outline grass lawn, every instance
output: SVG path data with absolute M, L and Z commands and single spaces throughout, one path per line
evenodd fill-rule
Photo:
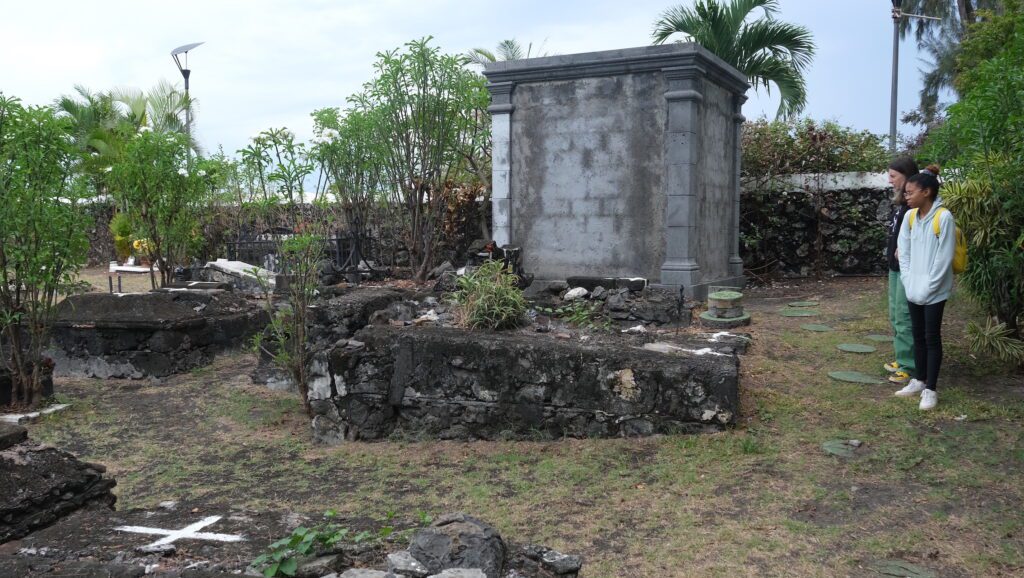
M 119 509 L 156 506 L 161 501 L 179 499 L 231 507 L 257 507 L 316 514 L 331 507 L 348 518 L 383 518 L 388 511 L 413 524 L 420 512 L 465 511 L 488 521 L 513 540 L 543 544 L 585 557 L 584 576 L 872 576 L 879 560 L 902 560 L 930 570 L 937 576 L 1019 576 L 1024 574 L 1024 381 L 1020 371 L 967 352 L 963 326 L 978 314 L 965 299 L 955 298 L 948 307 L 944 330 L 946 351 L 937 410 L 919 413 L 916 401 L 893 397 L 898 386 L 845 384 L 828 378 L 829 370 L 858 370 L 883 378 L 882 364 L 891 359 L 891 344 L 879 343 L 876 354 L 843 353 L 835 345 L 887 331 L 884 279 L 851 279 L 748 291 L 747 306 L 753 317 L 754 344 L 742 361 L 740 425 L 715 435 L 547 442 L 352 443 L 336 447 L 314 446 L 297 396 L 254 387 L 247 376 L 255 359 L 242 353 L 219 358 L 214 365 L 158 383 L 62 379 L 57 391 L 74 402 L 73 409 L 32 427 L 31 435 L 107 465 L 118 482 Z M 854 438 L 865 442 L 852 458 L 838 458 L 821 451 L 823 441 Z M 795 300 L 820 300 L 816 317 L 782 317 L 776 311 Z M 799 328 L 806 322 L 830 324 L 836 332 L 815 333 Z

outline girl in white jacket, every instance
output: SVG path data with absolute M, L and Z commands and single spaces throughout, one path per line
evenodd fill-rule
M 898 397 L 910 397 L 920 393 L 921 397 L 919 409 L 930 410 L 937 404 L 937 380 L 942 359 L 941 324 L 944 308 L 953 286 L 952 264 L 955 250 L 955 224 L 952 214 L 942 207 L 942 201 L 939 197 L 938 166 L 930 165 L 926 170 L 909 178 L 905 186 L 906 200 L 912 211 L 904 218 L 897 242 L 901 280 L 905 289 L 912 326 L 916 377 L 896 393 Z M 938 235 L 935 228 L 934 219 L 938 219 Z

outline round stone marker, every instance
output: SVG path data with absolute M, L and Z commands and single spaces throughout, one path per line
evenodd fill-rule
M 743 297 L 742 293 L 735 291 L 723 290 L 712 293 L 708 295 L 708 299 L 727 300 L 734 300 Z
M 803 308 L 806 307 L 815 307 L 819 305 L 819 301 L 798 301 L 787 304 L 791 307 Z
M 894 340 L 893 336 L 889 335 L 874 334 L 870 334 L 864 337 L 867 339 L 876 342 L 893 342 Z
M 869 375 L 856 371 L 833 371 L 828 373 L 830 378 L 840 381 L 853 383 L 872 384 L 878 384 L 882 382 L 879 379 Z
M 820 324 L 803 324 L 799 326 L 806 330 L 816 332 L 830 332 L 836 330 L 828 325 Z
M 749 325 L 751 321 L 750 313 L 746 313 L 738 317 L 732 318 L 724 318 L 716 317 L 707 311 L 699 315 L 701 325 L 705 327 L 714 328 L 726 329 Z
M 876 348 L 872 346 L 856 343 L 842 343 L 836 346 L 837 348 L 842 351 L 854 353 L 872 353 L 876 351 Z
M 815 310 L 795 308 L 786 308 L 779 310 L 779 314 L 786 317 L 804 317 L 815 316 L 819 314 L 819 312 Z

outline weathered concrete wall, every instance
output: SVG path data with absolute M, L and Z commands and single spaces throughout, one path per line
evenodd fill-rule
M 644 277 L 655 283 L 686 288 L 691 295 L 700 296 L 709 284 L 742 284 L 742 262 L 739 257 L 739 111 L 748 85 L 739 73 L 696 44 L 676 44 L 495 63 L 487 66 L 493 123 L 493 224 L 495 241 L 522 246 L 524 267 L 540 281 L 564 280 L 568 276 Z
M 734 421 L 738 400 L 738 361 L 735 355 L 709 351 L 671 354 L 615 343 L 579 343 L 527 334 L 483 332 L 441 327 L 401 328 L 371 325 L 331 352 L 329 360 L 330 384 L 310 391 L 314 438 L 322 442 L 386 438 L 394 434 L 461 439 L 531 438 L 540 435 L 555 438 L 629 436 L 719 428 Z
M 731 93 L 712 82 L 705 82 L 703 87 L 702 116 L 700 143 L 702 187 L 696 219 L 701 227 L 697 252 L 702 277 L 706 279 L 723 279 L 729 276 L 728 264 L 733 242 L 733 202 L 734 192 L 732 186 L 735 145 L 733 123 L 733 98 Z
M 512 215 L 512 243 L 523 247 L 525 269 L 542 279 L 563 279 L 568 276 L 601 274 L 610 276 L 658 278 L 664 255 L 664 236 L 658 224 L 664 221 L 663 173 L 665 106 L 650 106 L 663 101 L 664 82 L 655 74 L 576 79 L 557 82 L 523 84 L 515 90 L 516 121 L 512 125 Z

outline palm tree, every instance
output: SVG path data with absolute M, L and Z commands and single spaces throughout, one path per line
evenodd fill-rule
M 114 102 L 118 103 L 126 121 L 137 130 L 141 129 L 152 130 L 159 133 L 170 132 L 186 133 L 186 110 L 189 110 L 194 121 L 196 112 L 196 102 L 173 84 L 165 80 L 161 80 L 149 90 L 144 92 L 136 88 L 122 88 L 113 90 L 111 94 Z M 189 146 L 198 152 L 198 146 L 193 136 Z
M 815 45 L 810 31 L 805 27 L 778 21 L 773 17 L 778 11 L 778 0 L 731 0 L 727 3 L 721 3 L 717 0 L 697 0 L 692 8 L 680 5 L 666 10 L 655 24 L 653 35 L 655 44 L 663 43 L 676 33 L 682 33 L 690 40 L 696 42 L 747 76 L 755 90 L 762 86 L 769 94 L 773 83 L 777 88 L 781 97 L 777 117 L 784 118 L 797 115 L 806 106 L 806 87 L 803 73 L 810 64 L 815 52 Z M 747 22 L 751 15 L 758 7 L 764 11 L 763 17 Z
M 82 159 L 82 171 L 90 177 L 97 191 L 104 191 L 105 171 L 115 160 L 123 140 L 121 131 L 123 120 L 110 94 L 106 92 L 93 92 L 81 85 L 75 85 L 75 95 L 63 95 L 54 102 L 54 109 L 61 115 L 71 119 L 72 123 L 72 137 Z
M 499 42 L 494 53 L 484 48 L 475 48 L 468 51 L 465 55 L 471 63 L 482 65 L 493 62 L 519 60 L 534 57 L 539 57 L 548 56 L 548 53 L 543 53 L 533 54 L 533 46 L 532 42 L 528 44 L 524 50 L 523 46 L 515 39 L 509 39 Z
M 931 16 L 940 20 L 904 17 L 900 22 L 900 34 L 902 39 L 912 32 L 920 50 L 928 55 L 925 60 L 926 68 L 921 70 L 923 77 L 923 84 L 920 94 L 920 104 L 915 114 L 922 120 L 920 124 L 932 124 L 944 106 L 939 103 L 940 92 L 945 89 L 956 92 L 955 81 L 958 73 L 956 61 L 960 51 L 960 43 L 965 36 L 968 25 L 978 21 L 985 10 L 998 12 L 1004 9 L 1003 2 L 999 0 L 904 0 L 901 8 L 904 13 Z

